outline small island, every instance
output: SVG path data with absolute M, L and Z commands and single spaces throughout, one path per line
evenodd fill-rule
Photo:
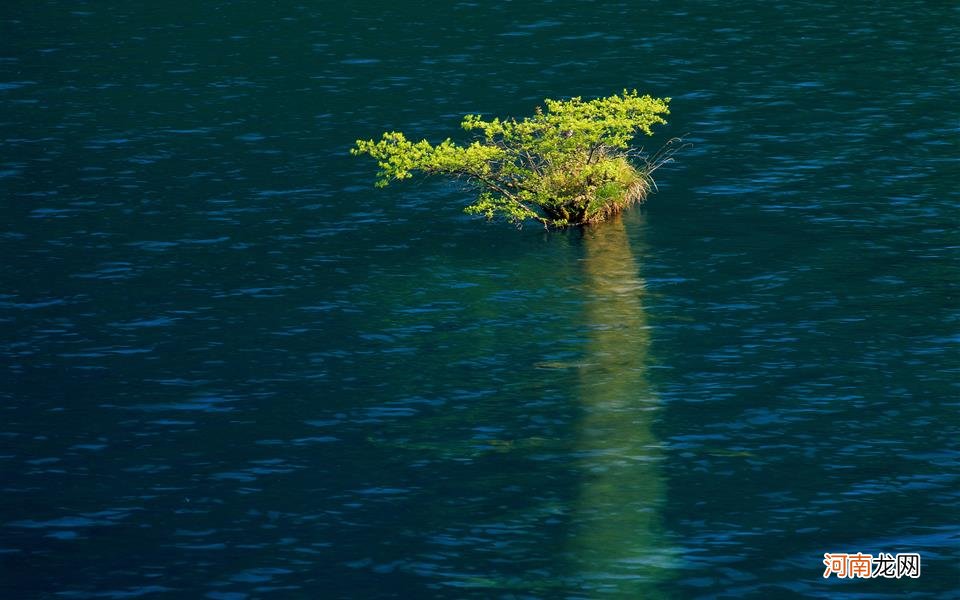
M 435 145 L 425 140 L 413 143 L 401 132 L 385 132 L 380 140 L 358 140 L 350 154 L 368 155 L 377 160 L 380 169 L 376 185 L 383 188 L 392 181 L 410 178 L 416 170 L 428 175 L 444 175 L 463 180 L 480 193 L 476 201 L 464 209 L 469 214 L 483 215 L 489 219 L 500 217 L 519 226 L 529 218 L 549 228 L 580 226 L 605 220 L 633 204 L 642 203 L 655 186 L 652 175 L 657 168 L 671 161 L 679 146 L 675 138 L 651 156 L 629 146 L 638 133 L 653 135 L 652 126 L 666 123 L 670 98 L 656 98 L 625 90 L 622 94 L 585 101 L 578 96 L 567 100 L 545 100 L 532 117 L 485 120 L 477 115 L 466 115 L 461 124 L 464 130 L 477 133 L 479 138 L 464 146 L 447 139 Z

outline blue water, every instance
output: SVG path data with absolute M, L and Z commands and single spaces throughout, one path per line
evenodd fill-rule
M 958 240 L 960 9 L 946 2 L 663 2 L 425 3 L 169 2 L 154 6 L 53 0 L 0 7 L 0 557 L 0 596 L 12 598 L 871 598 L 960 598 L 960 244 Z M 605 96 L 625 88 L 672 98 L 670 124 L 642 142 L 651 150 L 678 134 L 693 145 L 657 174 L 658 194 L 622 219 L 583 231 L 550 232 L 481 221 L 461 213 L 471 193 L 437 179 L 373 189 L 374 164 L 347 154 L 354 141 L 396 128 L 414 137 L 465 139 L 456 127 L 463 113 L 524 117 L 545 97 Z M 823 579 L 823 552 L 921 553 L 920 579 Z

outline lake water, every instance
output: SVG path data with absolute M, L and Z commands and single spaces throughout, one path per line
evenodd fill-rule
M 960 598 L 960 194 L 960 8 L 951 2 L 453 2 L 124 2 L 7 2 L 0 37 L 0 596 L 7 598 L 827 598 Z M 625 88 L 672 98 L 670 124 L 644 143 L 650 150 L 683 133 L 693 145 L 658 173 L 659 190 L 645 206 L 601 227 L 557 233 L 486 222 L 461 214 L 470 192 L 434 179 L 373 190 L 374 163 L 347 155 L 353 141 L 393 129 L 437 141 L 457 133 L 462 114 L 527 116 L 544 97 L 605 96 Z M 920 579 L 823 579 L 824 552 L 921 553 Z

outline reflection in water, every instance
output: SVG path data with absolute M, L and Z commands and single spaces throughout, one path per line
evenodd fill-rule
M 672 561 L 668 544 L 661 532 L 659 512 L 666 492 L 658 467 L 662 452 L 650 428 L 659 406 L 647 380 L 646 366 L 650 340 L 641 300 L 644 290 L 621 218 L 586 232 L 585 276 L 586 280 L 587 358 L 581 372 L 580 394 L 584 412 L 578 433 L 578 453 L 583 484 L 574 508 L 571 554 L 578 579 L 591 596 L 650 597 Z

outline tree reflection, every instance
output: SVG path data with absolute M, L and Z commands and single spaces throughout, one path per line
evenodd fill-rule
M 659 471 L 663 452 L 650 427 L 660 407 L 646 376 L 650 341 L 642 301 L 644 288 L 622 218 L 586 231 L 584 265 L 586 292 L 586 357 L 580 383 L 583 414 L 577 435 L 578 465 L 583 481 L 572 515 L 571 559 L 575 567 L 576 583 L 591 595 L 634 598 L 660 596 L 656 589 L 668 571 L 672 553 L 662 533 L 659 512 L 665 498 L 665 486 Z

